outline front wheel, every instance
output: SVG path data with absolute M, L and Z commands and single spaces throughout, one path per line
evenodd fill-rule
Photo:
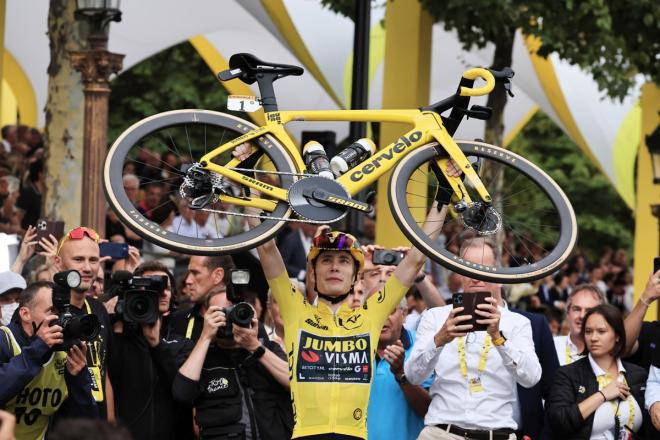
M 424 218 L 434 199 L 438 188 L 437 180 L 428 163 L 437 157 L 436 143 L 427 144 L 400 160 L 392 174 L 389 187 L 390 208 L 402 231 L 412 243 L 433 260 L 453 271 L 480 280 L 499 283 L 518 283 L 539 279 L 557 270 L 570 255 L 577 239 L 577 226 L 574 211 L 568 199 L 556 183 L 538 167 L 520 156 L 505 149 L 481 142 L 457 141 L 458 146 L 473 164 L 493 199 L 491 205 L 482 204 L 476 191 L 466 179 L 464 183 L 474 204 L 461 212 L 450 209 L 443 224 L 437 227 L 442 230 L 440 239 L 433 241 L 422 229 Z M 491 246 L 495 249 L 494 257 L 487 257 L 486 250 L 473 248 Z M 471 255 L 466 256 L 467 249 L 472 249 Z
M 255 247 L 274 235 L 291 215 L 292 211 L 287 202 L 275 200 L 269 202 L 274 207 L 257 227 L 249 228 L 244 205 L 228 202 L 216 196 L 201 209 L 193 210 L 190 206 L 192 198 L 185 189 L 190 172 L 185 172 L 208 152 L 256 128 L 254 124 L 228 114 L 203 110 L 177 110 L 154 115 L 138 122 L 122 133 L 109 150 L 104 167 L 104 188 L 108 202 L 123 224 L 148 241 L 170 250 L 187 254 L 212 255 L 235 252 Z M 269 135 L 251 141 L 255 151 L 249 158 L 233 166 L 234 170 L 266 184 L 288 189 L 297 178 L 295 166 L 284 147 Z M 202 172 L 214 194 L 226 195 L 228 200 L 239 202 L 251 196 L 248 189 L 211 172 Z M 233 157 L 228 150 L 211 161 L 218 165 L 226 165 Z

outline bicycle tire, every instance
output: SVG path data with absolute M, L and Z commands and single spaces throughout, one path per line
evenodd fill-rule
M 193 237 L 187 236 L 163 228 L 146 217 L 129 199 L 123 187 L 123 171 L 125 163 L 133 160 L 129 157 L 132 151 L 144 149 L 137 144 L 152 136 L 162 136 L 161 131 L 166 132 L 180 126 L 185 127 L 185 134 L 190 145 L 189 128 L 204 128 L 204 148 L 207 149 L 207 131 L 223 132 L 222 138 L 212 145 L 217 146 L 229 140 L 232 136 L 237 137 L 257 128 L 254 124 L 229 114 L 205 110 L 187 109 L 160 113 L 141 120 L 122 133 L 109 150 L 104 167 L 104 189 L 108 202 L 123 223 L 144 239 L 167 249 L 185 254 L 206 255 L 210 256 L 237 252 L 255 247 L 269 239 L 281 229 L 286 222 L 282 220 L 291 216 L 292 211 L 287 202 L 278 201 L 275 210 L 269 214 L 274 219 L 264 219 L 258 227 L 227 237 Z M 279 186 L 286 189 L 295 181 L 295 164 L 285 148 L 272 136 L 267 135 L 251 141 L 260 148 L 260 152 L 271 161 L 276 171 L 290 174 L 277 175 Z M 181 154 L 170 134 L 174 150 L 167 145 L 168 150 Z M 168 182 L 171 187 L 176 186 Z M 189 147 L 192 156 L 193 152 Z
M 394 169 L 389 182 L 389 196 L 390 208 L 397 223 L 404 234 L 412 243 L 430 258 L 439 264 L 453 271 L 472 278 L 490 282 L 507 284 L 531 281 L 542 278 L 554 272 L 568 259 L 577 240 L 577 225 L 575 215 L 569 200 L 558 185 L 547 174 L 534 164 L 520 156 L 505 149 L 485 143 L 473 141 L 456 141 L 466 157 L 473 156 L 483 161 L 489 161 L 502 169 L 502 175 L 517 173 L 536 186 L 531 189 L 538 192 L 531 196 L 541 201 L 540 206 L 551 206 L 556 213 L 556 224 L 549 230 L 557 238 L 551 249 L 541 248 L 547 251 L 538 261 L 514 261 L 519 267 L 486 267 L 463 260 L 460 255 L 447 249 L 449 245 L 442 245 L 432 240 L 421 228 L 421 222 L 415 219 L 411 210 L 420 206 L 415 206 L 418 202 L 408 202 L 414 195 L 409 194 L 408 182 L 415 181 L 413 173 L 428 167 L 428 162 L 437 157 L 436 142 L 427 144 L 403 158 Z M 458 225 L 456 229 L 465 228 L 463 217 L 459 213 L 456 219 L 451 219 Z M 548 234 L 546 225 L 538 224 L 538 235 Z M 501 212 L 503 230 L 508 234 L 507 226 L 516 225 L 512 222 L 507 225 Z M 521 235 L 520 240 L 526 248 L 525 240 L 530 241 L 528 236 Z M 434 193 L 425 197 L 431 202 L 436 197 Z M 547 221 L 545 217 L 541 217 L 545 223 L 555 218 L 550 215 Z M 527 189 L 518 192 L 521 197 Z M 506 205 L 512 205 L 508 199 L 502 198 L 507 201 Z M 488 191 L 494 196 L 492 190 L 487 186 Z M 493 205 L 499 203 L 494 197 Z M 474 230 L 467 233 L 474 235 Z

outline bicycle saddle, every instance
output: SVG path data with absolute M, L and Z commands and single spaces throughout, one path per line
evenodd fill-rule
M 220 79 L 224 81 L 235 78 L 239 78 L 247 84 L 253 84 L 257 79 L 257 75 L 263 74 L 272 76 L 274 80 L 290 75 L 299 76 L 304 73 L 304 69 L 297 66 L 266 62 L 259 59 L 253 55 L 248 53 L 239 53 L 231 56 L 229 62 L 230 69 L 224 71 L 219 74 Z

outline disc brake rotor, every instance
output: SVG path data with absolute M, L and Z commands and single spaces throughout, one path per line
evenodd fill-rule
M 464 226 L 469 229 L 474 230 L 480 235 L 492 235 L 498 232 L 502 225 L 502 220 L 501 216 L 493 206 L 483 204 L 482 202 L 476 202 L 470 207 L 468 207 L 461 217 L 461 221 Z

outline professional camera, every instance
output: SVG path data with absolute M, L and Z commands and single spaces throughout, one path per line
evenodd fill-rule
M 89 314 L 78 316 L 72 314 L 70 302 L 71 289 L 79 286 L 81 282 L 81 278 L 80 273 L 74 270 L 70 270 L 57 273 L 54 276 L 54 285 L 52 291 L 52 299 L 53 305 L 58 313 L 58 318 L 50 324 L 62 326 L 64 339 L 63 343 L 52 347 L 56 351 L 65 351 L 82 341 L 90 341 L 94 339 L 98 336 L 100 329 L 100 323 L 97 316 L 93 314 Z
M 242 301 L 242 286 L 248 285 L 250 278 L 249 272 L 245 270 L 232 270 L 230 280 L 227 284 L 227 297 L 234 305 L 224 308 L 223 311 L 226 317 L 226 325 L 218 329 L 217 333 L 217 337 L 222 338 L 233 338 L 232 325 L 234 323 L 239 326 L 246 328 L 250 327 L 254 314 L 254 309 L 249 303 Z
M 112 297 L 118 295 L 119 297 L 115 310 L 116 314 L 125 322 L 131 322 L 141 324 L 153 324 L 158 320 L 159 314 L 159 297 L 167 285 L 168 280 L 168 276 L 160 276 L 138 277 L 127 271 L 118 271 L 113 274 L 112 279 L 115 283 L 109 296 Z

